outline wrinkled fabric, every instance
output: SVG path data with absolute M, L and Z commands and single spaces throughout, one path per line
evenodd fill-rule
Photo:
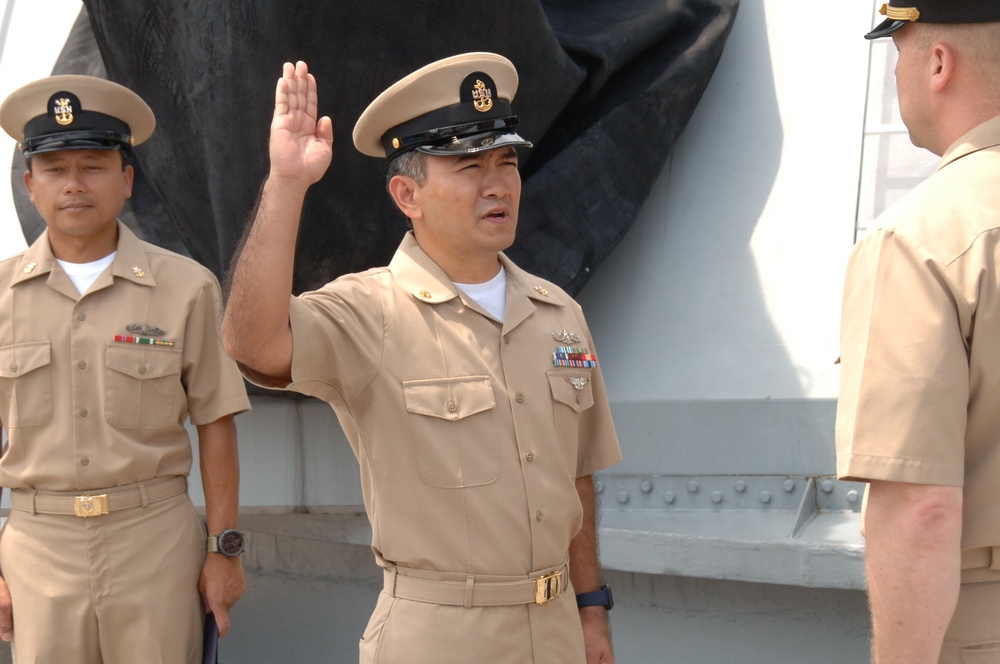
M 312 187 L 304 209 L 293 290 L 315 289 L 336 276 L 388 263 L 406 228 L 384 189 L 385 161 L 363 156 L 351 145 L 350 132 L 363 109 L 380 91 L 418 67 L 442 57 L 468 51 L 494 51 L 511 58 L 520 73 L 520 87 L 512 105 L 523 121 L 519 132 L 536 146 L 522 157 L 524 183 L 518 240 L 507 253 L 518 264 L 576 294 L 629 229 L 711 77 L 735 17 L 738 0 L 512 0 L 485 3 L 353 1 L 289 3 L 278 0 L 132 2 L 124 0 L 84 0 L 91 21 L 80 20 L 57 67 L 57 73 L 100 73 L 102 56 L 108 77 L 137 91 L 153 107 L 159 124 L 151 140 L 137 148 L 143 176 L 131 203 L 137 213 L 133 225 L 145 239 L 187 253 L 221 276 L 230 260 L 268 168 L 267 141 L 276 84 L 284 60 L 305 60 L 318 79 L 321 112 L 334 118 L 335 158 L 324 179 Z M 25 197 L 18 208 L 29 242 L 42 231 Z

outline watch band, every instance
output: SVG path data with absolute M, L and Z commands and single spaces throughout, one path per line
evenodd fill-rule
M 607 610 L 611 610 L 614 605 L 613 596 L 609 585 L 602 585 L 599 590 L 583 593 L 576 594 L 578 608 L 582 608 L 590 606 L 604 606 Z

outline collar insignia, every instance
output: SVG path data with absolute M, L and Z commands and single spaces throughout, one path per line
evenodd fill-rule
M 538 293 L 543 296 L 548 297 L 549 293 L 545 288 L 538 286 L 533 287 L 533 289 Z
M 29 275 L 38 265 L 38 263 L 34 261 L 31 261 L 24 267 L 23 272 Z
M 139 266 L 135 265 L 133 265 L 130 269 L 132 270 L 136 277 L 140 278 L 144 277 L 145 273 L 144 272 Z

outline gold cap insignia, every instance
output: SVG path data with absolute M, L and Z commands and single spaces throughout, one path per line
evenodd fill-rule
M 473 87 L 472 95 L 474 107 L 478 112 L 486 112 L 493 108 L 493 102 L 490 90 L 482 80 L 477 79 Z
M 64 97 L 54 100 L 53 112 L 55 121 L 60 125 L 65 126 L 71 124 L 74 120 L 73 109 L 71 100 Z
M 911 21 L 917 21 L 920 16 L 920 10 L 914 7 L 891 7 L 888 3 L 884 3 L 879 9 L 879 13 L 892 20 Z

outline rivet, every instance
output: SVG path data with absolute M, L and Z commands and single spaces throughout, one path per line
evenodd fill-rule
M 640 489 L 643 493 L 647 493 L 647 494 L 651 492 L 653 487 L 651 482 L 648 480 L 643 480 L 640 484 Z
M 624 504 L 629 503 L 630 495 L 627 490 L 621 490 L 618 494 L 617 498 L 619 503 Z
M 719 491 L 712 491 L 711 498 L 712 502 L 717 504 L 722 502 L 723 498 L 723 494 Z
M 690 480 L 687 485 L 687 489 L 689 493 L 697 493 L 699 489 L 699 483 L 695 480 Z
M 669 504 L 673 504 L 676 498 L 674 493 L 671 491 L 665 491 L 663 498 L 665 503 Z
M 794 480 L 790 479 L 786 479 L 783 483 L 783 487 L 784 491 L 789 492 L 794 491 L 796 484 Z
M 736 492 L 743 493 L 746 489 L 746 484 L 743 480 L 739 480 L 734 483 L 734 488 Z
M 857 502 L 859 498 L 858 492 L 855 490 L 849 490 L 846 495 L 848 502 L 853 504 Z
M 762 491 L 759 496 L 760 503 L 768 504 L 771 500 L 771 494 L 767 491 Z
M 832 481 L 828 480 L 824 480 L 821 484 L 821 490 L 825 493 L 831 493 L 834 487 Z

